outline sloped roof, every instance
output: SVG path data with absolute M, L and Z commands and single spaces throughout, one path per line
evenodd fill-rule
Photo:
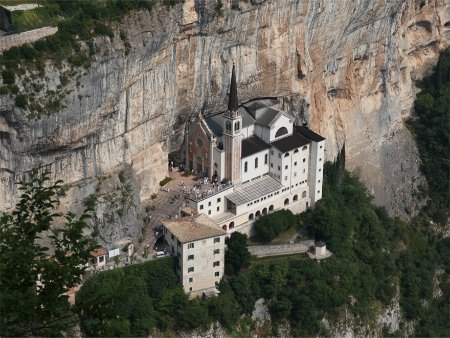
M 302 126 L 298 126 L 297 128 L 296 126 L 296 131 L 297 131 L 304 136 L 309 139 L 313 141 L 318 142 L 325 140 L 325 138 L 318 134 L 314 132 L 308 128 Z
M 241 158 L 244 158 L 264 150 L 270 148 L 270 145 L 266 143 L 262 140 L 256 136 L 253 136 L 246 139 L 242 140 L 241 154 Z
M 310 140 L 294 130 L 294 133 L 291 135 L 278 140 L 271 143 L 271 145 L 278 149 L 279 150 L 284 153 L 285 152 L 292 150 L 310 143 Z
M 211 130 L 216 137 L 222 135 L 223 133 L 223 114 L 225 113 L 220 113 L 218 114 L 206 117 L 204 119 L 207 125 Z M 242 127 L 245 128 L 255 123 L 255 120 L 251 114 L 243 107 L 239 107 L 238 111 L 241 115 L 242 119 Z
M 204 214 L 199 214 L 199 215 L 184 217 L 171 221 L 162 221 L 162 223 L 181 243 L 185 243 L 218 236 L 226 235 L 225 231 L 214 223 L 214 221 Z
M 264 126 L 271 126 L 274 121 L 280 116 L 284 113 L 282 111 L 278 111 L 271 108 L 266 108 L 262 114 L 256 119 L 255 123 Z
M 90 251 L 90 255 L 94 257 L 97 257 L 102 256 L 107 254 L 106 249 L 102 247 L 98 247 L 100 248 L 97 248 L 92 251 Z
M 258 198 L 277 191 L 283 187 L 282 184 L 269 175 L 267 175 L 244 184 L 233 193 L 225 197 L 237 205 L 241 205 L 249 202 L 254 200 Z

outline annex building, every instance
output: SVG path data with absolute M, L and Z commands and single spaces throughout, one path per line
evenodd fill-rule
M 202 173 L 209 178 L 209 189 L 200 189 L 191 191 L 186 195 L 187 205 L 198 212 L 206 214 L 218 225 L 229 233 L 236 231 L 252 235 L 252 225 L 259 216 L 283 208 L 289 209 L 296 214 L 314 206 L 322 196 L 322 188 L 325 139 L 305 126 L 294 126 L 293 117 L 281 110 L 278 99 L 256 99 L 239 105 L 238 100 L 235 68 L 233 64 L 228 107 L 226 112 L 203 118 L 201 114 L 187 126 L 184 151 L 186 167 L 198 173 Z

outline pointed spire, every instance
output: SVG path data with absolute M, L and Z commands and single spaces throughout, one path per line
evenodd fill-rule
M 238 105 L 237 86 L 236 82 L 235 65 L 233 61 L 233 63 L 231 79 L 230 89 L 228 107 L 228 111 L 237 111 L 238 109 Z

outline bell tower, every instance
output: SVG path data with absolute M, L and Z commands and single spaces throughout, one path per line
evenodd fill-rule
M 235 66 L 233 62 L 229 97 L 228 110 L 224 115 L 223 124 L 224 122 L 223 131 L 225 158 L 225 176 L 231 180 L 234 185 L 239 184 L 241 180 L 241 136 L 242 118 L 238 109 L 238 102 Z

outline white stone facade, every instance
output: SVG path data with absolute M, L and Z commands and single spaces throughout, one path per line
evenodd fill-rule
M 198 212 L 207 214 L 221 227 L 229 233 L 236 231 L 252 235 L 252 225 L 259 216 L 283 208 L 289 209 L 296 214 L 314 206 L 322 197 L 323 167 L 325 156 L 325 139 L 307 128 L 294 126 L 292 118 L 280 109 L 277 99 L 263 99 L 251 101 L 241 105 L 238 110 L 232 114 L 228 112 L 204 118 L 200 116 L 192 123 L 203 127 L 195 129 L 198 138 L 198 130 L 205 130 L 204 139 L 210 140 L 207 146 L 212 155 L 209 159 L 210 167 L 203 167 L 202 171 L 210 178 L 216 173 L 219 181 L 225 177 L 232 180 L 232 186 L 224 186 L 216 187 L 200 198 L 187 198 L 187 205 Z M 190 152 L 194 157 L 201 158 L 202 148 L 191 147 Z M 186 144 L 195 144 L 189 128 L 186 134 Z

